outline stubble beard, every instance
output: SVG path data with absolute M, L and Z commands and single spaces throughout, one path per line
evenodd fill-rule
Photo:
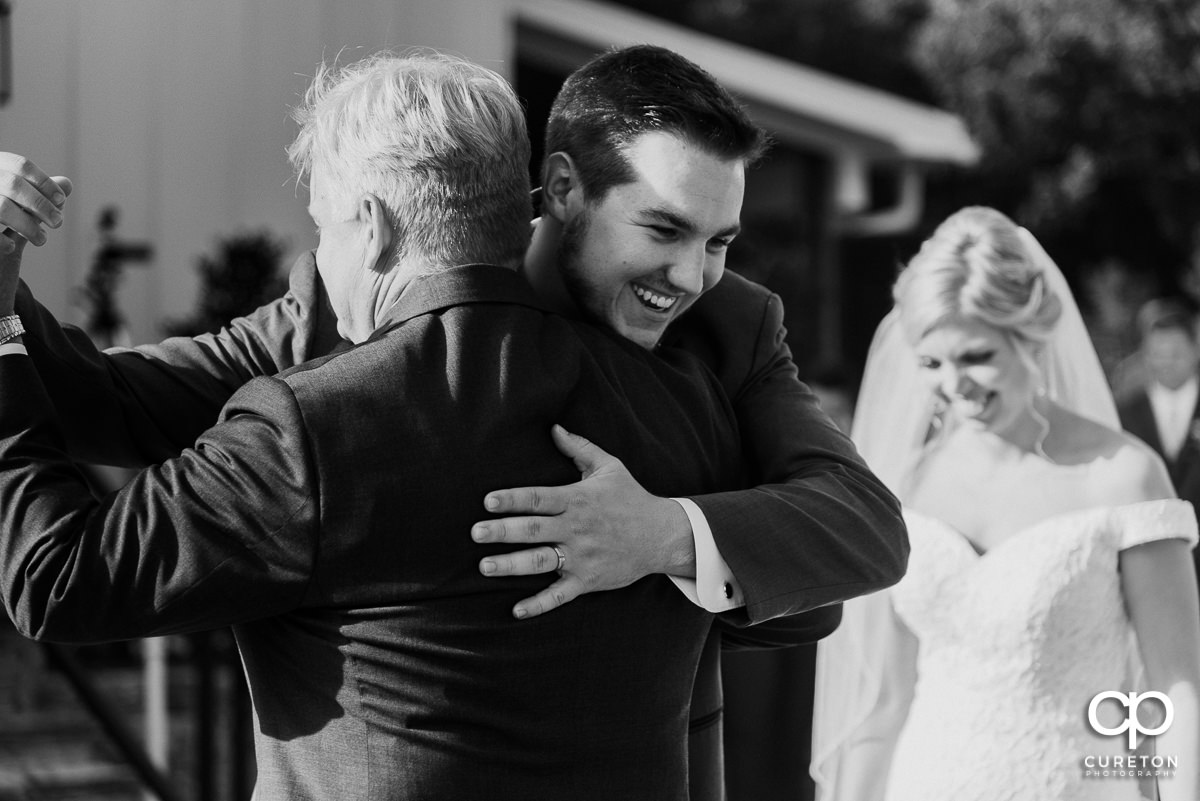
M 580 317 L 594 324 L 607 325 L 607 321 L 594 310 L 597 293 L 587 276 L 588 267 L 583 262 L 583 244 L 590 226 L 590 218 L 587 211 L 583 210 L 564 225 L 560 240 L 558 256 L 558 271 L 567 293 L 573 302 Z

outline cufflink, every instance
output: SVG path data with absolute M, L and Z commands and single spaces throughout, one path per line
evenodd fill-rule
M 724 582 L 723 585 L 724 595 L 727 600 L 732 600 L 734 596 L 734 590 L 730 582 Z

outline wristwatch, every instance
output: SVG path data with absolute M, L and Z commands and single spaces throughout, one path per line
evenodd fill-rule
M 26 332 L 18 315 L 11 315 L 0 317 L 0 345 L 4 344 Z

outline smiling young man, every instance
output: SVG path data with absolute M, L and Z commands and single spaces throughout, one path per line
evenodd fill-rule
M 558 541 L 569 558 L 558 582 L 516 610 L 531 614 L 548 611 L 583 592 L 615 586 L 616 571 L 592 556 L 628 530 L 657 545 L 682 541 L 694 558 L 696 581 L 687 583 L 698 602 L 716 613 L 740 609 L 742 622 L 757 622 L 877 589 L 902 575 L 907 548 L 902 526 L 893 517 L 896 502 L 862 463 L 846 437 L 819 411 L 814 395 L 800 382 L 786 342 L 779 297 L 724 270 L 726 250 L 739 231 L 746 170 L 763 154 L 767 137 L 729 93 L 698 65 L 664 48 L 642 45 L 602 53 L 567 78 L 552 107 L 546 131 L 541 211 L 522 273 L 541 297 L 563 313 L 589 318 L 648 348 L 672 344 L 700 354 L 722 381 L 738 413 L 749 472 L 760 490 L 703 499 L 655 499 L 624 488 L 605 493 L 597 479 L 559 490 L 540 488 L 491 493 L 489 511 L 522 515 L 475 527 L 477 541 L 528 541 L 535 530 L 543 541 Z M 543 572 L 554 555 L 534 550 L 484 561 L 491 576 Z M 582 519 L 590 501 L 603 525 Z M 758 577 L 778 572 L 781 584 L 768 587 Z M 636 553 L 639 545 L 622 541 L 621 553 Z
M 555 265 L 528 261 L 525 270 L 532 283 L 545 287 L 547 282 L 562 281 L 566 308 L 607 326 L 646 348 L 655 348 L 669 325 L 722 278 L 727 248 L 739 231 L 747 162 L 753 155 L 726 157 L 710 152 L 676 133 L 650 131 L 621 148 L 630 169 L 629 179 L 594 197 L 582 186 L 574 159 L 565 152 L 554 152 L 547 160 L 543 193 L 545 214 L 564 223 Z
M 701 800 L 724 798 L 719 647 L 767 643 L 763 625 L 747 631 L 734 626 L 784 622 L 786 615 L 864 594 L 895 582 L 903 573 L 909 548 L 897 504 L 799 380 L 782 325 L 783 311 L 778 296 L 724 269 L 727 248 L 739 231 L 746 171 L 763 153 L 766 137 L 722 86 L 698 65 L 662 47 L 634 46 L 599 55 L 568 77 L 554 102 L 546 130 L 541 212 L 522 271 L 537 293 L 560 311 L 602 324 L 647 348 L 677 347 L 701 356 L 722 382 L 737 415 L 750 490 L 677 499 L 652 497 L 616 465 L 583 451 L 573 453 L 585 480 L 563 488 L 522 488 L 489 494 L 489 511 L 513 516 L 478 524 L 473 532 L 478 542 L 553 543 L 566 557 L 552 586 L 517 606 L 516 613 L 542 614 L 585 592 L 618 587 L 647 573 L 667 572 L 694 601 L 720 615 L 697 672 L 692 704 L 690 750 L 691 798 Z M 556 552 L 543 545 L 481 561 L 485 574 L 502 576 L 554 571 Z M 682 552 L 691 557 L 687 573 L 673 574 L 662 555 Z

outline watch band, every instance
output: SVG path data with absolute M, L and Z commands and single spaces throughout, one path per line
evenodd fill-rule
M 22 335 L 25 331 L 20 318 L 17 314 L 0 317 L 0 345 L 5 343 Z

